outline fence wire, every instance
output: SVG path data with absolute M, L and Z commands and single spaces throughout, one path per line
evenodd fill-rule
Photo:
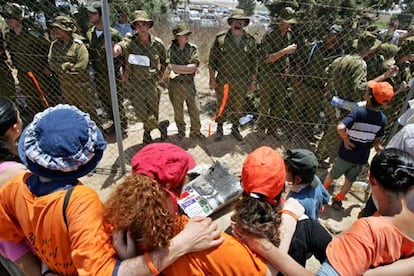
M 114 58 L 122 140 L 116 138 L 105 50 L 102 38 L 93 31 L 82 33 L 72 15 L 72 25 L 62 20 L 63 27 L 56 27 L 56 18 L 44 28 L 39 28 L 27 18 L 18 18 L 23 29 L 16 28 L 6 15 L 1 24 L 2 30 L 1 95 L 15 99 L 26 125 L 34 115 L 48 107 L 63 103 L 72 104 L 89 113 L 103 131 L 109 145 L 97 172 L 114 174 L 120 169 L 117 143 L 122 143 L 127 163 L 135 153 L 147 143 L 165 141 L 177 144 L 191 151 L 199 163 L 211 164 L 213 160 L 222 160 L 234 171 L 239 172 L 246 154 L 261 145 L 268 145 L 283 151 L 288 148 L 307 148 L 316 151 L 320 162 L 334 158 L 339 139 L 336 134 L 336 125 L 347 112 L 344 108 L 340 112 L 331 105 L 332 96 L 336 95 L 351 102 L 363 101 L 364 88 L 357 86 L 386 72 L 390 65 L 396 65 L 401 69 L 388 80 L 400 91 L 391 104 L 383 109 L 389 119 L 384 143 L 391 137 L 398 115 L 402 112 L 403 104 L 411 98 L 412 93 L 407 93 L 413 70 L 413 62 L 403 58 L 414 53 L 409 27 L 396 30 L 388 28 L 390 17 L 359 10 L 360 16 L 348 20 L 329 17 L 320 17 L 315 13 L 294 15 L 297 22 L 286 25 L 279 17 L 252 17 L 242 36 L 231 36 L 228 14 L 219 20 L 205 16 L 199 19 L 185 18 L 191 32 L 189 40 L 197 49 L 196 58 L 190 59 L 174 47 L 173 28 L 182 20 L 173 14 L 174 22 L 166 23 L 155 21 L 151 29 L 151 44 L 140 44 L 134 31 L 123 36 L 111 30 L 113 43 L 122 45 L 122 54 Z M 357 54 L 356 41 L 364 31 L 369 31 L 383 43 L 368 55 L 356 60 L 366 62 L 335 70 L 330 65 L 339 58 Z M 184 65 L 195 63 L 198 67 L 194 74 L 177 73 L 167 64 Z M 355 72 L 361 69 L 363 76 L 356 76 Z M 229 84 L 227 97 L 224 87 Z

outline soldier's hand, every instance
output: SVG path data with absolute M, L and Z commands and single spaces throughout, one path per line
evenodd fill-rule
M 284 49 L 285 54 L 291 54 L 295 52 L 297 48 L 297 44 L 294 43 L 290 45 L 285 48 Z
M 212 78 L 209 83 L 210 89 L 214 89 L 213 90 L 217 88 L 217 84 L 216 80 Z
M 386 72 L 384 77 L 386 78 L 384 79 L 390 78 L 388 77 L 393 77 L 397 75 L 399 71 L 399 67 L 396 65 L 392 65 Z
M 251 82 L 251 84 L 249 86 L 249 92 L 255 92 L 257 89 L 257 83 L 255 82 Z

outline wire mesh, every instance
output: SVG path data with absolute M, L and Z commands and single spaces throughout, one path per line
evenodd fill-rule
M 232 171 L 240 172 L 245 155 L 261 145 L 268 145 L 282 152 L 288 148 L 307 148 L 317 152 L 320 162 L 328 158 L 333 161 L 339 141 L 335 126 L 348 111 L 336 109 L 330 104 L 333 94 L 354 102 L 363 100 L 363 91 L 352 86 L 357 78 L 351 66 L 338 71 L 330 69 L 332 62 L 338 58 L 356 53 L 354 41 L 362 31 L 369 30 L 385 43 L 395 43 L 387 26 L 390 16 L 379 16 L 369 10 L 354 10 L 355 17 L 321 16 L 312 10 L 307 13 L 302 11 L 295 14 L 296 22 L 286 27 L 279 17 L 252 17 L 242 36 L 237 38 L 228 33 L 230 26 L 225 14 L 222 18 L 204 16 L 200 19 L 184 18 L 191 31 L 190 42 L 197 46 L 198 61 L 183 60 L 177 65 L 199 64 L 194 77 L 172 77 L 167 67 L 168 50 L 174 39 L 172 28 L 183 19 L 173 14 L 174 23 L 155 22 L 150 30 L 152 36 L 150 45 L 140 44 L 136 33 L 120 37 L 112 36 L 114 43 L 129 41 L 134 45 L 114 60 L 121 121 L 122 141 L 127 161 L 149 141 L 165 141 L 175 143 L 189 150 L 196 158 L 198 163 L 211 163 L 215 160 L 226 162 Z M 89 113 L 103 131 L 109 145 L 97 172 L 114 173 L 119 170 L 119 164 L 109 83 L 103 40 L 93 32 L 92 36 L 81 32 L 75 21 L 68 30 L 69 40 L 65 41 L 65 34 L 53 23 L 40 29 L 23 17 L 21 31 L 15 29 L 7 18 L 2 24 L 2 43 L 4 51 L 1 64 L 1 94 L 13 98 L 19 107 L 24 123 L 29 123 L 35 114 L 47 107 L 62 103 L 72 104 Z M 361 66 L 366 75 L 360 76 L 363 83 L 386 71 L 390 60 L 400 68 L 398 75 L 391 77 L 395 88 L 408 84 L 411 74 L 412 63 L 400 59 L 398 52 L 387 56 L 381 47 L 369 55 Z M 389 130 L 394 125 L 408 94 L 402 91 L 385 111 L 389 117 Z M 149 58 L 149 64 L 135 64 L 130 55 L 144 55 L 143 50 Z M 229 84 L 229 94 L 226 102 L 223 89 L 225 84 Z M 400 44 L 409 31 L 400 30 Z M 167 137 L 162 136 L 168 119 Z M 156 41 L 163 49 L 154 50 Z M 216 89 L 212 89 L 212 78 L 215 78 Z M 387 131 L 385 141 L 393 134 Z M 142 76 L 142 69 L 148 75 Z M 336 10 L 340 7 L 328 6 Z M 224 111 L 219 114 L 221 105 Z

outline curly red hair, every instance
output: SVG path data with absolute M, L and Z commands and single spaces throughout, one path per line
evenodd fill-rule
M 163 189 L 159 183 L 147 176 L 141 175 L 128 176 L 116 189 L 105 203 L 105 210 L 104 217 L 107 223 L 111 224 L 114 231 L 121 230 L 127 230 L 131 232 L 132 237 L 136 240 L 142 240 L 144 247 L 148 250 L 167 247 L 169 242 L 179 229 L 176 229 L 175 222 L 175 215 L 171 213 L 169 204 L 170 200 L 170 195 Z

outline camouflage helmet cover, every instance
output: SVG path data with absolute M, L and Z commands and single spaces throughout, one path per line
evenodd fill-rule
M 357 49 L 358 50 L 372 50 L 377 49 L 381 45 L 381 41 L 377 39 L 377 38 L 373 33 L 367 31 L 361 32 L 358 37 L 358 39 L 353 40 L 353 47 Z
M 131 22 L 131 26 L 132 26 L 137 22 L 149 22 L 150 24 L 150 29 L 153 25 L 153 19 L 150 18 L 146 11 L 142 10 L 135 10 L 133 13 L 133 19 Z
M 64 15 L 55 17 L 54 22 L 50 25 L 52 28 L 55 27 L 68 32 L 74 32 L 76 29 L 76 25 L 72 18 L 71 18 L 68 16 L 62 16 Z
M 400 48 L 397 55 L 400 58 L 405 56 L 414 54 L 414 36 L 412 36 L 405 39 L 403 40 L 400 45 Z
M 282 21 L 289 24 L 296 24 L 297 22 L 296 18 L 295 17 L 295 11 L 290 7 L 285 7 L 279 12 L 278 17 L 278 21 Z
M 184 23 L 178 23 L 174 28 L 172 31 L 173 35 L 178 36 L 187 35 L 192 33 L 189 29 L 188 25 Z

